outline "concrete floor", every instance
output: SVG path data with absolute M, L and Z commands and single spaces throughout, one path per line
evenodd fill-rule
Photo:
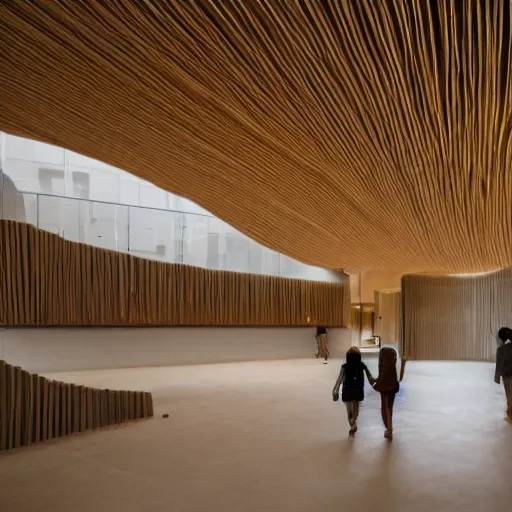
M 354 511 L 391 512 L 444 511 L 505 512 L 512 508 L 512 426 L 504 422 L 504 395 L 502 387 L 493 383 L 493 365 L 474 363 L 409 363 L 395 410 L 395 440 L 391 443 L 385 442 L 380 420 L 378 395 L 370 390 L 361 410 L 360 430 L 355 440 L 348 440 L 344 406 L 331 400 L 331 389 L 338 371 L 338 363 L 323 365 L 316 360 L 248 363 L 204 366 L 103 371 L 57 375 L 59 379 L 103 387 L 153 390 L 157 409 L 155 418 L 7 453 L 0 457 L 0 509 L 7 512 L 158 511 Z M 170 419 L 160 417 L 167 411 Z

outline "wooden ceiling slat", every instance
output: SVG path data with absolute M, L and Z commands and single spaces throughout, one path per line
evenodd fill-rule
M 481 272 L 512 265 L 512 96 L 511 77 L 512 45 L 510 0 L 383 0 L 267 1 L 135 2 L 51 2 L 36 0 L 32 2 L 3 2 L 0 8 L 0 130 L 62 146 L 116 166 L 196 202 L 261 243 L 307 263 L 335 268 L 443 272 Z

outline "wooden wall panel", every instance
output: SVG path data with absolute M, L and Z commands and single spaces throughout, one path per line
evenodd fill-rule
M 267 326 L 295 326 L 308 325 L 345 326 L 349 324 L 350 291 L 347 277 L 340 283 L 317 282 L 213 270 L 152 261 L 68 241 L 27 224 L 0 220 L 0 325 L 9 326 L 176 326 L 180 325 Z
M 153 400 L 151 394 L 143 391 L 123 391 L 101 390 L 54 381 L 27 372 L 8 364 L 4 361 L 0 361 L 0 451 L 7 450 L 100 427 L 116 424 L 135 419 L 153 417 Z M 137 405 L 136 413 L 131 413 L 121 407 L 122 396 L 129 393 Z M 86 401 L 93 398 L 94 402 L 87 408 Z
M 405 358 L 416 360 L 461 360 L 494 361 L 497 345 L 495 336 L 500 327 L 507 326 L 512 327 L 512 267 L 497 272 L 483 275 L 458 277 L 451 276 L 408 275 L 403 277 L 402 284 L 404 319 L 403 345 Z

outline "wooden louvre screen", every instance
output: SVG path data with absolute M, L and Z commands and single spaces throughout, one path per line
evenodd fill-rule
M 4 326 L 282 326 L 304 326 L 309 325 L 346 326 L 350 320 L 350 292 L 347 277 L 336 283 L 312 281 L 205 269 L 191 266 L 153 261 L 70 241 L 27 224 L 0 220 L 0 324 Z
M 505 326 L 512 327 L 512 267 L 496 272 L 482 275 L 464 276 L 407 275 L 402 280 L 404 327 L 403 337 L 404 358 L 416 360 L 460 360 L 493 361 L 496 353 L 496 335 L 499 328 Z

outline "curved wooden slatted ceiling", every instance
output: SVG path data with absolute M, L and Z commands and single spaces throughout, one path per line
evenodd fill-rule
M 0 130 L 60 145 L 117 166 L 198 203 L 262 243 L 308 263 L 336 268 L 452 272 L 483 271 L 512 265 L 512 118 L 510 1 L 472 0 L 309 0 L 104 1 L 38 1 L 3 1 L 0 7 Z

